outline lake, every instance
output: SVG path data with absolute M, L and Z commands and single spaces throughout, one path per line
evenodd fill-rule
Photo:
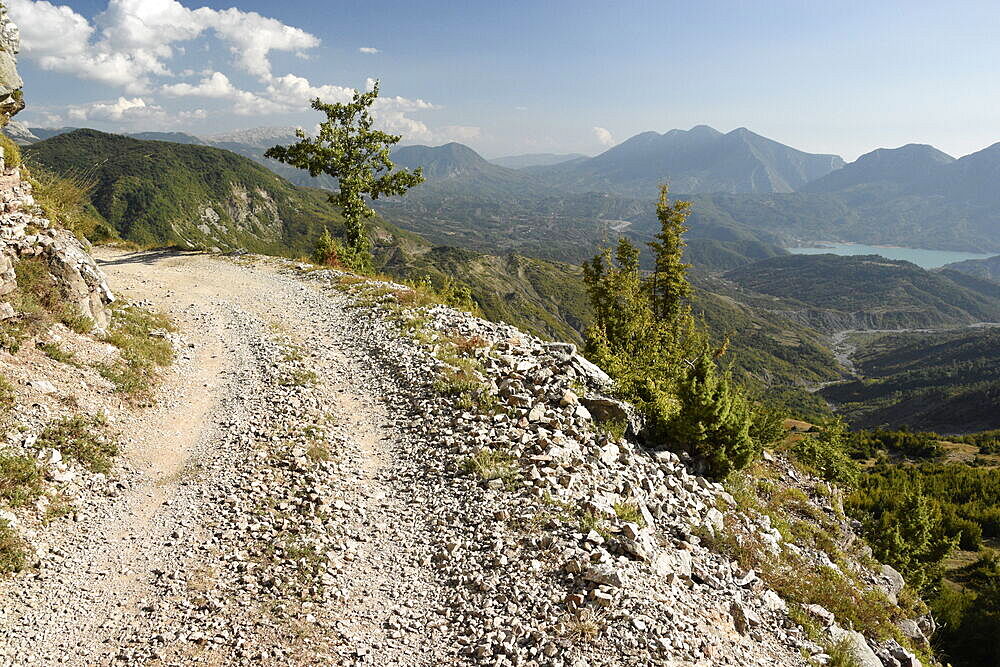
M 831 242 L 819 247 L 796 247 L 784 248 L 790 253 L 797 254 L 877 255 L 891 259 L 908 261 L 926 269 L 938 268 L 951 263 L 972 259 L 982 259 L 994 256 L 998 253 L 985 254 L 965 252 L 886 246 L 874 246 L 855 243 L 835 243 Z

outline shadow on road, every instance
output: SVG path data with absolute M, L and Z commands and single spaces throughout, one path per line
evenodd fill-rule
M 204 254 L 202 251 L 186 251 L 172 248 L 133 252 L 111 259 L 96 259 L 98 264 L 104 266 L 108 266 L 132 264 L 153 264 L 159 261 L 175 257 L 180 257 Z

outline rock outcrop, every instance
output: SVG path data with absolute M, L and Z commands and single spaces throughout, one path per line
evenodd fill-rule
M 0 297 L 11 294 L 17 287 L 14 263 L 23 258 L 37 257 L 44 261 L 65 299 L 76 307 L 82 315 L 90 318 L 99 330 L 107 326 L 108 318 L 105 307 L 114 299 L 102 272 L 79 240 L 69 231 L 55 227 L 34 200 L 31 184 L 22 178 L 21 168 L 15 164 L 8 166 L 9 159 L 0 148 Z M 19 32 L 0 5 L 0 127 L 7 125 L 13 115 L 24 108 L 21 92 L 22 81 L 16 70 L 16 55 L 19 43 Z M 16 315 L 12 306 L 5 302 L 0 307 L 0 319 L 7 319 Z
M 12 116 L 25 107 L 21 90 L 22 86 L 22 80 L 16 69 L 16 55 L 19 49 L 19 31 L 16 25 L 7 17 L 5 9 L 0 4 L 0 127 L 6 126 Z

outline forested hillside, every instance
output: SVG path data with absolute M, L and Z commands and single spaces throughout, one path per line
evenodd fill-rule
M 938 327 L 1000 321 L 1000 299 L 991 285 L 970 283 L 959 275 L 960 284 L 944 273 L 929 272 L 909 262 L 888 259 L 878 256 L 790 255 L 768 259 L 730 271 L 724 276 L 746 290 L 779 298 L 771 307 L 826 331 L 850 329 L 896 329 Z
M 961 433 L 1000 428 L 1000 328 L 990 327 L 931 333 L 908 333 L 886 334 L 867 344 L 854 358 L 862 379 L 826 388 L 820 393 L 833 404 L 856 426 L 901 426 L 944 433 Z

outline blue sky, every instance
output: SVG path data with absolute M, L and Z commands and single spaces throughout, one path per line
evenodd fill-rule
M 1000 2 L 755 1 L 751 2 L 560 2 L 341 2 L 330 0 L 196 2 L 192 0 L 73 0 L 69 1 L 6 0 L 22 31 L 21 69 L 29 108 L 20 119 L 33 125 L 64 124 L 114 130 L 181 130 L 203 134 L 267 125 L 314 125 L 319 117 L 306 109 L 313 94 L 335 101 L 374 76 L 382 81 L 381 121 L 413 144 L 461 140 L 488 156 L 534 152 L 598 152 L 637 133 L 709 124 L 724 132 L 742 126 L 806 151 L 839 153 L 849 160 L 877 147 L 926 142 L 961 156 L 1000 140 Z

